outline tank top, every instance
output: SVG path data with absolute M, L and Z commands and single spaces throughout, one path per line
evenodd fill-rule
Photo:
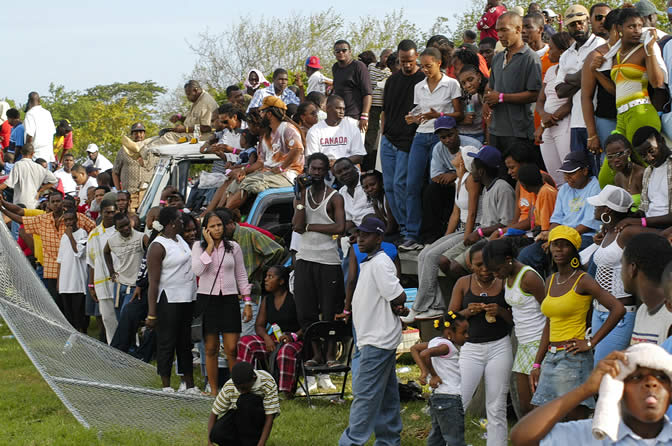
M 157 243 L 163 246 L 165 250 L 165 256 L 162 263 L 158 297 L 159 299 L 164 292 L 169 303 L 187 303 L 196 300 L 196 278 L 192 270 L 191 251 L 187 243 L 183 240 L 181 236 L 177 235 L 177 241 L 158 235 L 152 243 Z
M 296 332 L 300 330 L 295 302 L 292 294 L 288 293 L 280 309 L 276 309 L 274 302 L 274 297 L 271 293 L 265 297 L 266 307 L 266 319 L 269 324 L 277 323 L 283 332 Z
M 455 195 L 455 203 L 460 211 L 460 222 L 465 226 L 468 215 L 469 193 L 466 186 L 467 180 L 470 174 L 469 172 L 465 172 L 465 173 L 461 179 L 458 178 L 456 190 Z M 482 205 L 480 200 L 479 200 L 477 208 L 476 222 L 478 222 L 480 217 Z
M 512 306 L 512 312 L 516 337 L 519 343 L 524 344 L 540 340 L 545 325 L 546 319 L 541 310 L 540 305 L 534 296 L 523 291 L 520 286 L 521 280 L 527 271 L 532 271 L 538 275 L 536 271 L 529 266 L 524 266 L 515 278 L 513 284 L 510 288 L 505 280 L 505 299 L 508 305 Z
M 296 256 L 297 260 L 301 260 L 328 265 L 340 265 L 341 261 L 339 256 L 338 249 L 337 240 L 330 235 L 312 231 L 303 232 L 301 239 L 301 245 Z M 314 210 L 310 204 L 311 200 L 306 199 L 305 211 L 306 215 L 306 224 L 333 224 L 334 222 L 328 214 L 327 205 L 329 201 L 336 191 L 332 190 Z M 310 195 L 311 188 L 307 191 Z
M 618 244 L 618 235 L 610 244 L 605 247 L 601 244 L 594 253 L 593 260 L 597 267 L 595 279 L 600 286 L 617 298 L 632 296 L 624 290 L 624 286 L 621 277 L 621 259 L 623 255 L 623 249 Z
M 596 82 L 597 94 L 596 92 L 597 105 L 595 109 L 594 116 L 602 118 L 615 120 L 617 117 L 617 111 L 616 107 L 615 96 L 607 91 L 599 82 Z M 611 68 L 599 72 L 609 78 L 610 76 Z
M 541 311 L 549 320 L 550 335 L 549 338 L 550 342 L 558 342 L 568 340 L 573 338 L 580 339 L 584 339 L 586 330 L 586 317 L 592 302 L 592 296 L 578 294 L 575 290 L 577 284 L 581 278 L 586 273 L 581 273 L 568 292 L 560 296 L 551 296 L 550 291 L 557 272 L 551 276 L 549 287 L 549 291 L 541 305 Z
M 485 312 L 481 312 L 476 315 L 469 318 L 469 324 L 468 333 L 469 337 L 468 342 L 473 343 L 481 343 L 495 341 L 500 339 L 508 335 L 510 331 L 510 327 L 502 318 L 497 317 L 495 323 L 489 323 L 485 318 Z M 476 295 L 471 291 L 472 279 L 470 275 L 469 282 L 469 287 L 464 296 L 461 310 L 466 309 L 470 303 L 481 303 L 488 304 L 495 303 L 505 308 L 510 308 L 504 298 L 504 287 L 496 296 L 484 296 Z
M 634 48 L 621 60 L 621 56 L 620 52 L 616 54 L 616 61 L 611 70 L 611 79 L 614 81 L 616 89 L 616 106 L 618 107 L 634 100 L 641 99 L 649 97 L 648 88 L 648 77 L 645 66 L 627 63 L 628 58 L 638 50 L 644 44 L 640 44 Z

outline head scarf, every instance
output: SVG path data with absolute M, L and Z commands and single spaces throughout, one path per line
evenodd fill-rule
M 7 117 L 6 112 L 11 108 L 9 104 L 5 101 L 0 101 L 0 124 L 4 123 L 7 119 Z
M 244 82 L 244 86 L 248 88 L 257 89 L 261 87 L 267 87 L 271 85 L 266 79 L 264 75 L 260 71 L 256 69 L 252 69 L 248 73 Z M 249 80 L 249 75 L 253 72 L 257 74 L 259 80 L 256 84 L 252 84 Z

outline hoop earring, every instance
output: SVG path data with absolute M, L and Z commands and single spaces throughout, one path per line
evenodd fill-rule
M 580 264 L 578 257 L 574 257 L 570 262 L 570 266 L 575 269 L 579 268 Z
M 612 219 L 611 215 L 605 212 L 600 215 L 600 220 L 605 224 L 610 224 L 612 221 Z M 607 221 L 604 216 L 607 215 L 609 218 L 609 220 Z

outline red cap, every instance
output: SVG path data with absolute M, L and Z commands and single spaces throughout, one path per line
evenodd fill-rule
M 306 62 L 306 66 L 317 69 L 322 69 L 319 58 L 315 56 L 311 56 L 307 58 Z

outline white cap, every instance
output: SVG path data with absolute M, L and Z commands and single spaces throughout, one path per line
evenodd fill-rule
M 99 151 L 99 150 L 98 146 L 94 143 L 92 143 L 87 146 L 86 152 L 94 153 Z
M 460 149 L 465 168 L 467 172 L 471 172 L 473 163 L 474 157 L 466 155 L 469 153 L 477 154 L 481 149 L 473 146 L 461 146 Z
M 510 12 L 513 12 L 522 17 L 525 15 L 525 11 L 524 10 L 521 6 L 514 6 L 511 10 Z
M 553 10 L 549 8 L 550 9 L 545 9 L 541 12 L 544 13 L 550 18 L 558 17 L 557 16 L 557 15 Z
M 622 213 L 626 213 L 633 205 L 633 200 L 631 195 L 625 190 L 619 187 L 612 185 L 606 185 L 598 195 L 587 198 L 587 202 L 591 205 L 596 207 L 599 206 L 605 206 L 612 210 Z

